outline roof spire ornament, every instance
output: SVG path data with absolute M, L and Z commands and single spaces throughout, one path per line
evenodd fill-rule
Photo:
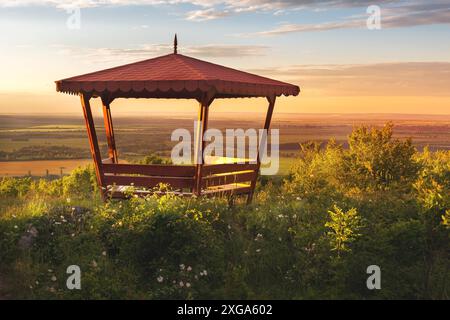
M 177 49 L 178 43 L 177 38 L 177 34 L 175 34 L 174 41 L 174 54 L 177 54 Z

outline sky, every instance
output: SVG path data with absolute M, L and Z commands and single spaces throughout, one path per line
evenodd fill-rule
M 78 114 L 82 111 L 78 97 L 56 93 L 54 81 L 72 76 L 154 57 L 172 52 L 173 36 L 178 33 L 179 53 L 299 85 L 302 91 L 298 97 L 278 98 L 277 112 L 320 113 L 381 113 L 450 114 L 450 0 L 417 0 L 405 1 L 383 0 L 180 0 L 80 0 L 75 1 L 53 0 L 0 0 L 0 114 Z M 113 103 L 113 112 L 118 114 L 190 112 L 198 107 L 194 101 L 134 100 L 118 100 Z M 217 112 L 256 111 L 265 110 L 266 102 L 260 98 L 214 102 Z

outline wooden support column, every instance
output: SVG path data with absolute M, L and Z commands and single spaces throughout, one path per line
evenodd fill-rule
M 111 114 L 110 105 L 112 101 L 112 100 L 103 96 L 101 97 L 103 109 L 104 123 L 105 128 L 108 147 L 108 157 L 113 160 L 111 161 L 114 163 L 118 163 L 118 158 L 117 151 L 115 143 L 115 139 L 112 119 Z
M 251 185 L 251 190 L 248 196 L 247 200 L 247 204 L 250 204 L 252 201 L 255 189 L 260 167 L 261 166 L 260 151 L 266 151 L 264 150 L 267 140 L 268 132 L 270 128 L 272 116 L 276 100 L 276 96 L 268 96 L 267 99 L 269 103 L 268 110 L 266 116 L 264 127 L 266 134 L 263 135 L 259 144 L 257 152 L 257 166 L 255 178 L 252 180 Z
M 196 137 L 197 139 L 195 147 L 195 151 L 194 155 L 197 167 L 196 171 L 194 192 L 197 196 L 201 196 L 202 176 L 202 170 L 204 162 L 204 155 L 203 155 L 206 144 L 203 138 L 206 131 L 208 127 L 209 107 L 214 99 L 214 92 L 210 91 L 202 97 L 199 101 L 199 109 L 197 129 Z
M 90 104 L 89 99 L 90 101 L 90 96 L 85 94 L 80 94 L 81 102 L 87 130 L 90 145 L 90 149 L 94 162 L 96 175 L 98 184 L 101 190 L 102 196 L 104 198 L 103 181 L 102 162 L 94 123 Z

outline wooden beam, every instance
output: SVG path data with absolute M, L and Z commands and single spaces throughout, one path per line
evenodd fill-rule
M 212 103 L 214 99 L 214 92 L 211 91 L 206 94 L 199 101 L 199 106 L 198 125 L 196 137 L 197 138 L 195 152 L 195 159 L 197 167 L 197 170 L 195 178 L 195 183 L 194 192 L 197 196 L 201 195 L 202 182 L 201 184 L 202 176 L 202 170 L 204 159 L 203 155 L 206 144 L 203 138 L 208 126 L 209 107 Z
M 238 164 L 236 163 L 233 163 L 229 164 L 212 164 L 204 165 L 202 171 L 203 176 L 206 176 L 214 174 L 232 173 L 236 172 L 249 171 L 255 171 L 258 169 L 257 164 L 251 163 Z
M 102 196 L 104 196 L 103 187 L 103 183 L 102 162 L 98 142 L 94 123 L 90 103 L 90 96 L 84 94 L 80 94 L 81 102 L 82 107 L 86 125 L 87 132 L 89 140 L 91 154 L 94 161 L 96 175 L 98 184 L 101 190 Z
M 268 96 L 267 99 L 269 103 L 264 126 L 264 130 L 266 130 L 266 134 L 264 134 L 261 138 L 260 144 L 259 144 L 257 152 L 257 168 L 256 173 L 257 173 L 251 183 L 250 193 L 248 194 L 247 203 L 249 205 L 252 201 L 256 185 L 258 174 L 260 167 L 261 163 L 260 154 L 260 150 L 265 147 L 267 140 L 268 131 L 269 131 L 271 123 L 274 108 L 276 100 L 276 96 Z
M 104 123 L 105 128 L 108 147 L 108 152 L 109 158 L 111 158 L 113 162 L 114 163 L 118 163 L 118 158 L 117 151 L 115 143 L 115 139 L 112 119 L 111 115 L 110 104 L 112 101 L 107 98 L 103 96 L 101 97 L 103 109 Z
M 179 188 L 193 188 L 194 179 L 191 177 L 154 177 L 148 176 L 108 175 L 104 175 L 105 186 L 113 185 L 124 186 L 128 186 L 132 185 L 136 187 L 154 188 L 160 184 L 168 184 L 172 188 L 178 189 Z
M 188 165 L 151 165 L 129 164 L 102 164 L 103 174 L 136 174 L 149 176 L 164 177 L 187 177 L 194 178 L 196 173 L 196 166 Z

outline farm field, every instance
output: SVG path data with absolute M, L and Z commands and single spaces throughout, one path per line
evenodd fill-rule
M 49 169 L 50 174 L 60 174 L 60 167 L 67 173 L 78 165 L 90 162 L 89 146 L 82 116 L 29 116 L 3 115 L 0 119 L 0 176 L 17 176 L 28 175 L 31 170 L 31 175 L 44 176 Z M 421 151 L 426 145 L 432 150 L 450 150 L 450 116 L 369 114 L 349 114 L 345 115 L 325 114 L 275 114 L 271 127 L 280 131 L 280 175 L 286 174 L 294 161 L 301 143 L 312 141 L 325 143 L 332 137 L 346 147 L 347 138 L 354 126 L 365 125 L 381 126 L 390 121 L 394 123 L 394 137 L 401 139 L 411 137 L 416 148 Z M 162 157 L 170 158 L 170 151 L 177 142 L 170 141 L 172 130 L 179 128 L 186 128 L 193 134 L 193 126 L 197 115 L 193 114 L 178 114 L 171 117 L 159 115 L 142 117 L 113 117 L 117 146 L 120 160 L 135 161 L 149 154 L 156 154 Z M 212 114 L 210 121 L 210 128 L 217 128 L 223 131 L 228 128 L 237 129 L 259 128 L 263 122 L 263 115 L 250 113 L 243 118 L 237 120 L 231 113 Z M 97 134 L 103 154 L 106 158 L 106 142 L 102 118 L 96 119 Z
M 32 161 L 15 161 L 7 162 L 9 161 L 0 162 L 0 176 L 22 176 L 26 175 L 39 176 L 45 176 L 47 173 L 47 169 L 49 175 L 61 175 L 61 169 L 64 175 L 68 173 L 77 167 L 86 165 L 92 162 L 90 159 L 78 159 L 76 160 L 54 160 Z

